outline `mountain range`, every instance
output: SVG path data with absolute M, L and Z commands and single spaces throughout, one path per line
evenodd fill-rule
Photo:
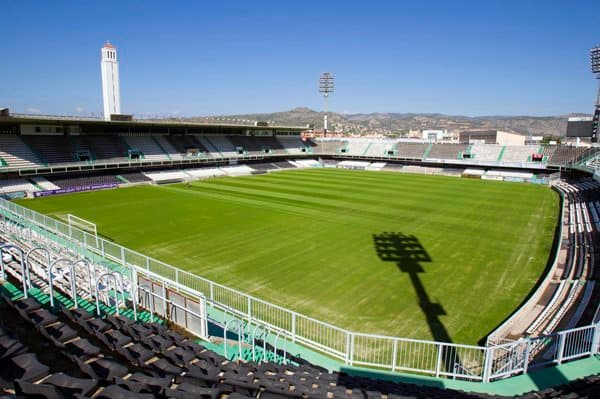
M 483 116 L 473 117 L 457 115 L 448 115 L 432 113 L 365 113 L 345 114 L 329 112 L 328 117 L 329 130 L 358 135 L 377 134 L 392 136 L 399 136 L 406 135 L 411 131 L 427 129 L 446 129 L 450 131 L 477 130 L 505 130 L 525 135 L 542 136 L 565 136 L 568 117 L 588 116 L 583 114 L 572 114 L 556 116 Z M 205 116 L 178 118 L 182 121 L 236 123 L 245 124 L 260 121 L 275 125 L 310 126 L 316 130 L 321 130 L 323 126 L 323 113 L 309 108 L 301 107 L 282 112 L 216 116 Z

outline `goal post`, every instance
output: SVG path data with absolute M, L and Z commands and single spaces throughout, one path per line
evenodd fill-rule
M 75 227 L 92 234 L 97 238 L 97 228 L 96 224 L 82 218 L 76 216 L 72 214 L 67 214 L 67 218 L 69 227 Z M 71 233 L 71 231 L 68 232 Z

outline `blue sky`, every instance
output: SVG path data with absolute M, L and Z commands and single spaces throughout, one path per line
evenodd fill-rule
M 274 112 L 304 106 L 320 109 L 322 102 L 316 83 L 320 72 L 331 71 L 336 77 L 336 91 L 330 99 L 330 108 L 338 112 L 433 112 L 468 115 L 553 115 L 592 111 L 596 84 L 589 70 L 588 49 L 600 42 L 600 1 L 428 1 L 400 2 L 303 1 L 185 2 L 121 1 L 83 2 L 4 1 L 0 29 L 0 104 L 18 112 L 39 112 L 49 114 L 101 113 L 100 48 L 106 40 L 112 41 L 119 51 L 122 111 L 128 113 L 199 115 Z

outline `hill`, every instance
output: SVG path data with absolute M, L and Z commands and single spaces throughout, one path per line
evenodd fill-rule
M 488 116 L 472 117 L 456 115 L 404 113 L 395 113 L 343 114 L 330 112 L 328 117 L 331 130 L 341 131 L 350 134 L 371 134 L 398 135 L 407 134 L 410 130 L 431 129 L 447 129 L 453 131 L 481 129 L 495 129 L 511 131 L 526 135 L 540 135 L 565 136 L 567 121 L 569 116 L 583 116 L 579 114 L 537 117 L 533 116 Z M 269 121 L 276 124 L 302 126 L 309 124 L 320 130 L 323 125 L 323 113 L 302 106 L 288 111 L 269 113 L 248 114 L 207 117 L 203 116 L 182 118 L 178 120 L 202 122 L 215 121 L 247 123 L 257 121 Z

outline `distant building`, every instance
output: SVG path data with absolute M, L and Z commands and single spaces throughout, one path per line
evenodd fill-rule
M 422 139 L 428 141 L 440 141 L 447 135 L 447 131 L 446 130 L 434 129 L 430 129 L 426 130 L 422 130 Z
M 116 115 L 121 114 L 120 97 L 119 71 L 116 48 L 108 41 L 101 50 L 101 62 L 102 84 L 103 96 L 104 118 L 106 120 L 111 120 L 111 115 Z
M 520 134 L 496 130 L 476 130 L 472 131 L 462 131 L 459 135 L 459 141 L 462 143 L 481 143 L 490 144 L 513 145 L 524 145 L 526 137 Z

